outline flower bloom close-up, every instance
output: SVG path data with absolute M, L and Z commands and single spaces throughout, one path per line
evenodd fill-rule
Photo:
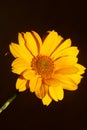
M 78 48 L 75 46 L 71 46 L 71 40 L 69 39 L 64 40 L 63 37 L 53 30 L 54 31 L 48 31 L 41 40 L 41 37 L 34 31 L 23 33 L 19 33 L 18 36 L 18 40 L 19 44 L 13 43 L 12 43 L 9 45 L 10 51 L 15 58 L 15 59 L 12 63 L 12 72 L 18 74 L 19 76 L 16 82 L 16 89 L 20 92 L 24 91 L 29 88 L 30 90 L 30 92 L 34 92 L 37 97 L 42 100 L 43 104 L 48 106 L 51 102 L 52 100 L 57 101 L 62 100 L 64 96 L 64 90 L 71 90 L 69 91 L 77 90 L 79 84 L 83 76 L 82 75 L 85 71 L 85 67 L 79 64 L 77 56 L 79 52 Z

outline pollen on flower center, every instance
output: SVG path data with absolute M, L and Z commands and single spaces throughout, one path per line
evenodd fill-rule
M 53 61 L 48 57 L 46 56 L 38 56 L 34 58 L 33 59 L 31 63 L 32 69 L 34 70 L 43 77 L 47 77 L 51 75 L 53 71 L 54 67 Z

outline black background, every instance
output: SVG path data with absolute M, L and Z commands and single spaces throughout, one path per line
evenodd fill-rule
M 8 1 L 4 2 L 4 1 L 0 2 L 0 106 L 11 96 L 16 92 L 15 85 L 16 80 L 18 76 L 12 73 L 11 74 L 10 65 L 11 61 L 12 63 L 13 58 L 9 53 L 9 49 L 8 47 L 11 42 L 11 41 L 16 42 L 17 42 L 17 36 L 18 32 L 22 32 L 34 30 L 40 34 L 41 36 L 48 30 L 52 30 L 54 29 L 56 31 L 66 39 L 67 38 L 71 38 L 73 42 L 73 46 L 74 45 L 78 46 L 80 52 L 78 56 L 79 58 L 79 63 L 80 63 L 86 67 L 87 65 L 87 12 L 86 1 L 82 0 L 83 1 L 77 0 L 76 1 L 70 0 L 35 0 L 36 1 L 30 0 L 18 1 L 14 0 L 16 1 Z M 33 94 L 29 92 L 29 90 L 26 91 L 20 94 L 1 115 L 0 113 L 0 130 L 7 130 L 5 129 L 12 130 L 12 129 L 19 130 L 17 129 L 26 130 L 36 130 L 49 130 L 53 129 L 58 130 L 81 130 L 87 128 L 87 75 L 85 72 L 84 77 L 79 85 L 79 89 L 76 91 L 71 92 L 69 91 L 65 91 L 65 95 L 64 99 L 60 102 L 57 103 L 53 101 L 48 107 L 42 105 L 42 102 Z M 6 52 L 8 52 L 7 56 L 3 56 Z

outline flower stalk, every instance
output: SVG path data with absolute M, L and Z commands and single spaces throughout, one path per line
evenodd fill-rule
M 16 92 L 13 96 L 6 101 L 0 109 L 0 114 L 11 104 L 14 99 L 18 96 L 19 92 Z

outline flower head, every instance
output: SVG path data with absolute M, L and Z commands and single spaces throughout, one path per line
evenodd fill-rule
M 15 59 L 12 63 L 12 72 L 18 74 L 19 76 L 16 83 L 16 89 L 20 90 L 18 91 L 20 92 L 24 91 L 29 88 L 31 92 L 35 92 L 36 96 L 40 99 L 41 99 L 44 105 L 48 105 L 51 103 L 52 99 L 56 101 L 61 100 L 63 99 L 64 95 L 64 89 L 69 90 L 75 90 L 78 88 L 78 84 L 80 83 L 82 76 L 86 68 L 76 62 L 78 62 L 77 54 L 78 56 L 79 51 L 77 47 L 75 46 L 71 46 L 71 41 L 72 40 L 68 39 L 64 41 L 63 37 L 61 37 L 58 33 L 53 30 L 48 32 L 48 35 L 45 36 L 43 40 L 40 37 L 35 31 L 23 33 L 19 33 L 18 36 L 18 40 L 19 44 L 13 43 L 10 44 L 10 50 Z

